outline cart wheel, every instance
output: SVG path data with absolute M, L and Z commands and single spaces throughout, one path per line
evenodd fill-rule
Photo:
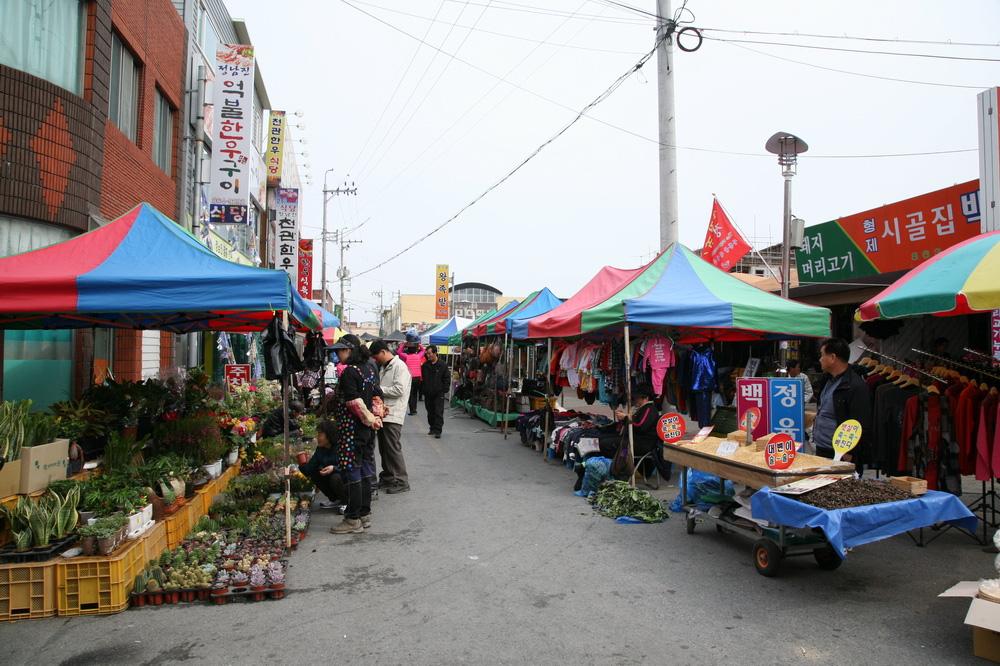
M 775 576 L 779 568 L 783 556 L 778 546 L 772 541 L 768 539 L 759 539 L 754 542 L 752 551 L 753 555 L 754 564 L 759 574 L 769 577 Z
M 686 520 L 686 530 L 687 534 L 694 534 L 695 530 L 696 522 L 694 517 L 688 516 Z
M 831 571 L 837 569 L 841 565 L 843 561 L 829 545 L 813 551 L 814 558 L 821 569 Z

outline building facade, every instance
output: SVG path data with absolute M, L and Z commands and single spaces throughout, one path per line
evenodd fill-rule
M 400 294 L 397 299 L 383 314 L 383 328 L 386 334 L 411 328 L 423 331 L 443 321 L 435 316 L 435 296 L 431 294 Z M 475 282 L 457 283 L 451 290 L 451 315 L 474 319 L 494 309 L 499 308 L 514 300 L 520 300 L 519 297 L 504 296 L 501 291 L 487 284 Z

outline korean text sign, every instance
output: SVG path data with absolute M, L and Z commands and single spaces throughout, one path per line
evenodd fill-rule
M 277 188 L 275 195 L 276 227 L 274 239 L 274 247 L 275 267 L 285 271 L 297 286 L 299 269 L 298 260 L 299 245 L 298 240 L 298 198 L 299 190 L 295 188 Z
M 231 393 L 237 388 L 251 382 L 251 366 L 248 364 L 225 364 L 224 369 L 225 382 L 227 391 Z
M 737 418 L 741 420 L 743 414 L 752 407 L 756 407 L 760 412 L 760 416 L 753 428 L 752 435 L 755 440 L 769 432 L 769 391 L 768 378 L 738 378 L 737 383 Z
M 769 402 L 770 432 L 788 434 L 797 442 L 803 442 L 805 421 L 804 416 L 803 389 L 802 379 L 794 378 L 769 378 Z
M 449 316 L 449 294 L 448 290 L 449 278 L 449 265 L 443 264 L 436 265 L 435 288 L 435 319 L 447 319 Z
M 267 174 L 267 184 L 271 186 L 279 186 L 281 178 L 286 122 L 285 111 L 271 110 L 264 157 Z
M 911 269 L 945 249 L 980 234 L 979 180 L 971 181 L 807 228 L 801 249 L 797 250 L 796 258 L 799 280 L 803 282 L 827 282 Z
M 298 293 L 304 298 L 311 299 L 312 295 L 313 251 L 313 239 L 299 239 L 297 286 Z
M 210 221 L 215 224 L 249 224 L 249 198 L 251 191 L 251 160 L 255 160 L 252 141 L 254 82 L 254 48 L 246 45 L 222 45 L 217 49 L 213 100 L 215 121 L 211 162 L 211 179 L 209 187 L 209 207 Z

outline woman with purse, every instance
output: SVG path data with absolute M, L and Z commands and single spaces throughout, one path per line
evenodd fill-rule
M 374 452 L 377 432 L 382 426 L 381 418 L 385 413 L 378 376 L 368 363 L 369 351 L 354 334 L 346 334 L 332 348 L 345 367 L 340 377 L 333 402 L 332 415 L 336 422 L 335 447 L 336 455 L 333 465 L 346 486 L 347 504 L 343 521 L 329 530 L 334 534 L 350 534 L 361 533 L 371 525 L 371 503 L 375 469 Z

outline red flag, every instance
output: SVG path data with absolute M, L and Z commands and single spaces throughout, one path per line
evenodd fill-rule
M 723 270 L 728 271 L 743 257 L 750 251 L 751 247 L 736 229 L 716 199 L 713 199 L 713 208 L 701 255 L 703 259 Z

